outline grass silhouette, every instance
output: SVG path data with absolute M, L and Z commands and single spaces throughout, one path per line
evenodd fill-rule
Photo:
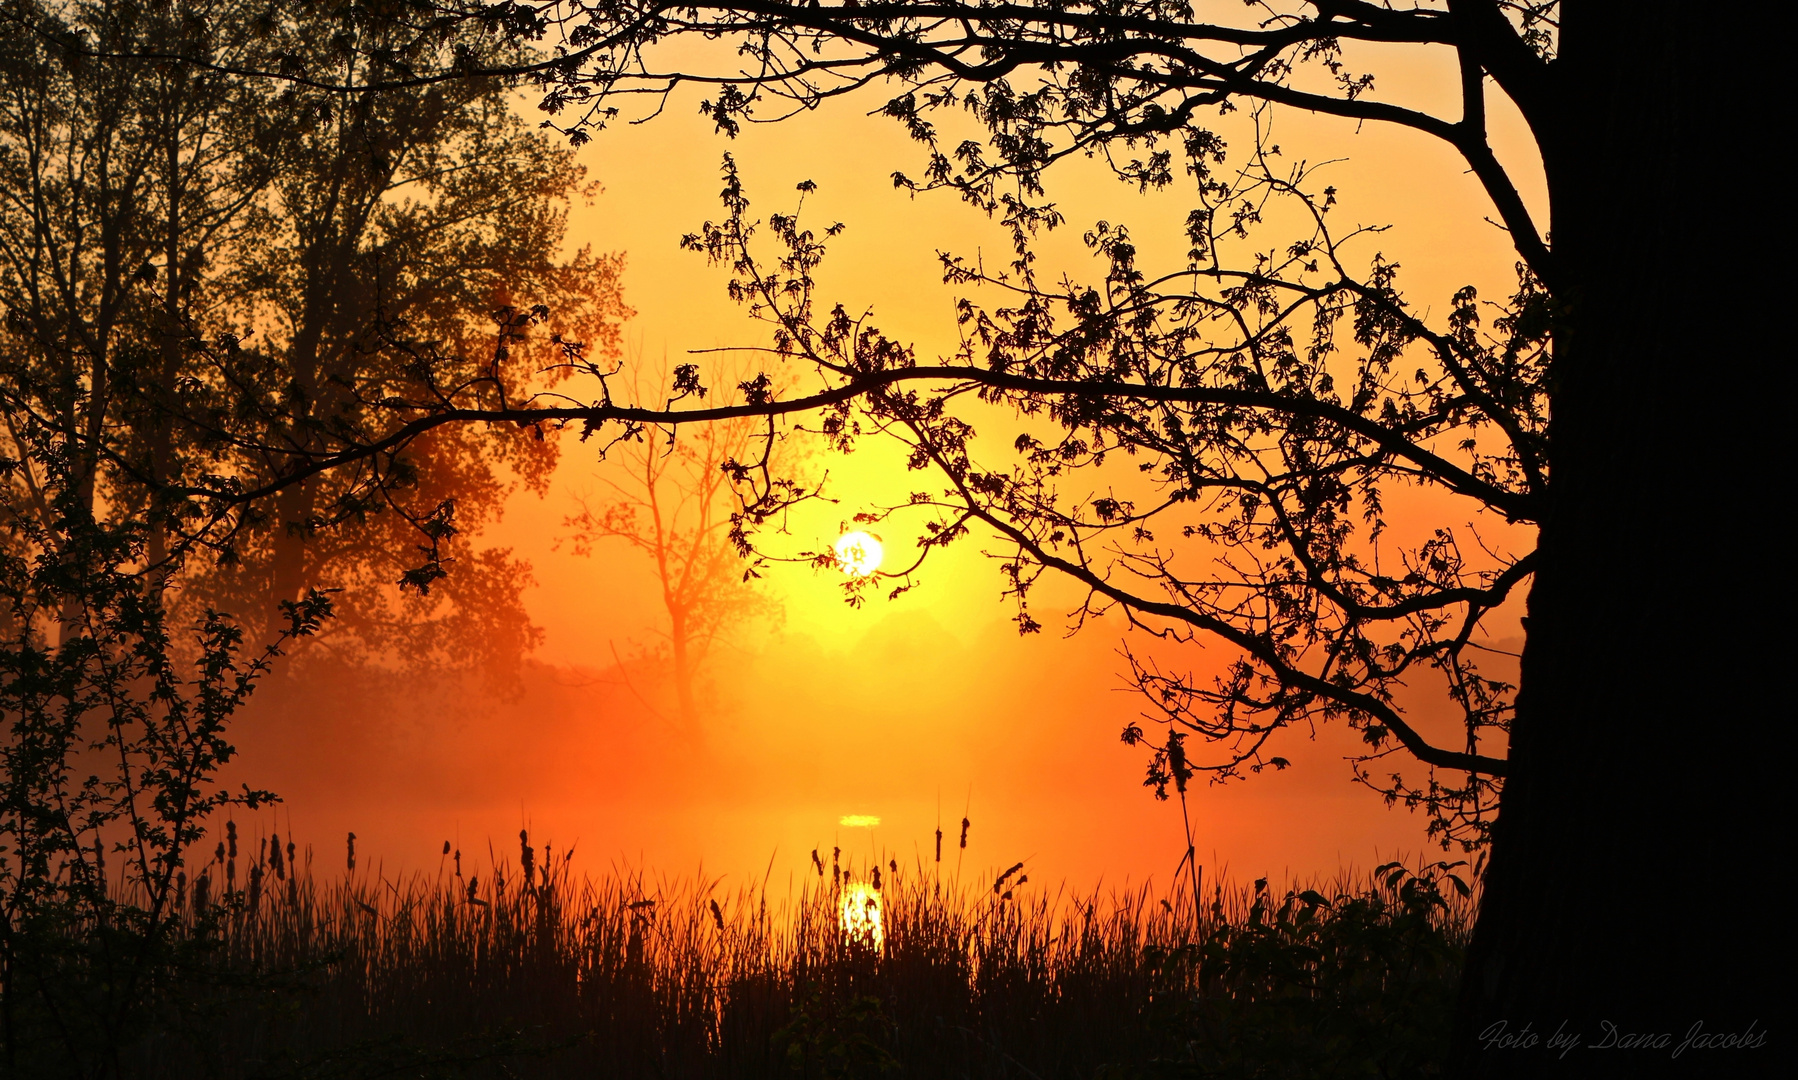
M 1158 894 L 1146 887 L 1083 895 L 1032 889 L 1018 872 L 962 883 L 925 866 L 815 864 L 803 884 L 777 900 L 763 887 L 724 891 L 717 882 L 620 871 L 593 878 L 575 873 L 568 857 L 532 848 L 521 834 L 520 856 L 463 871 L 461 853 L 439 873 L 391 879 L 366 870 L 327 880 L 265 853 L 242 888 L 212 896 L 211 870 L 187 900 L 187 926 L 204 960 L 162 990 L 152 1031 L 129 1058 L 137 1075 L 200 1077 L 821 1077 L 1435 1076 L 1474 903 L 1445 864 L 1409 868 L 1397 863 L 1322 885 L 1207 884 L 1204 910 L 1194 912 L 1190 886 Z M 881 937 L 844 930 L 843 898 L 877 897 Z

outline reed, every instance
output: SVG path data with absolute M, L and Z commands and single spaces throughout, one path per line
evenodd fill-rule
M 834 863 L 784 894 L 623 870 L 596 876 L 575 873 L 567 855 L 532 848 L 522 836 L 520 860 L 491 860 L 479 873 L 456 852 L 455 870 L 391 878 L 366 870 L 322 881 L 287 858 L 258 869 L 256 889 L 196 888 L 183 924 L 199 958 L 158 1000 L 159 1020 L 131 1058 L 135 1075 L 199 1077 L 445 1076 L 624 1077 L 1072 1077 L 1174 1075 L 1432 1076 L 1475 899 L 1454 889 L 1447 868 L 1387 866 L 1373 874 L 1287 887 L 1210 885 L 1205 910 L 1194 911 L 1191 888 L 1118 890 L 1084 895 L 1029 887 L 1018 866 L 995 877 L 960 882 L 924 865 Z M 879 931 L 843 916 L 845 899 L 876 905 Z

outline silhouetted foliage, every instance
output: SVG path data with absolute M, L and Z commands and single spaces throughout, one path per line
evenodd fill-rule
M 7 1075 L 116 1075 L 151 1017 L 152 1004 L 207 953 L 213 905 L 242 903 L 233 863 L 224 883 L 188 877 L 192 854 L 217 814 L 238 807 L 253 811 L 273 797 L 250 787 L 234 793 L 220 783 L 219 772 L 235 754 L 227 727 L 288 641 L 314 634 L 330 612 L 329 599 L 316 591 L 283 605 L 285 626 L 273 644 L 245 655 L 242 630 L 227 617 L 208 610 L 189 634 L 172 630 L 161 590 L 146 587 L 147 535 L 139 523 L 108 524 L 92 518 L 57 430 L 27 427 L 16 445 L 24 457 L 0 459 L 8 472 L 31 469 L 54 515 L 49 525 L 10 498 L 0 506 L 9 542 L 0 554 L 0 725 L 0 1042 Z M 254 867 L 247 883 L 254 894 L 261 870 Z
M 1303 169 L 1281 174 L 1265 154 L 1207 194 L 1217 205 L 1295 203 L 1307 232 L 1282 258 L 1256 261 L 1252 220 L 1195 232 L 1196 260 L 1183 271 L 1152 282 L 1138 269 L 1126 229 L 1105 225 L 1087 235 L 1105 273 L 1100 286 L 1039 287 L 1022 257 L 1009 277 L 972 270 L 945 255 L 948 280 L 986 286 L 1016 299 L 993 309 L 965 299 L 961 355 L 931 366 L 840 305 L 821 310 L 814 293 L 826 242 L 792 215 L 771 215 L 772 253 L 759 255 L 747 197 L 734 162 L 725 162 L 727 220 L 705 226 L 689 243 L 733 272 L 731 292 L 773 328 L 773 350 L 862 391 L 826 413 L 820 431 L 842 450 L 877 432 L 905 445 L 910 466 L 945 484 L 857 518 L 871 522 L 921 515 L 924 554 L 973 536 L 998 536 L 1011 549 L 1004 568 L 1022 632 L 1039 629 L 1028 594 L 1045 569 L 1074 578 L 1090 591 L 1078 618 L 1118 609 L 1140 628 L 1177 642 L 1215 635 L 1236 651 L 1227 673 L 1209 685 L 1132 656 L 1134 678 L 1165 722 L 1225 746 L 1222 761 L 1185 763 L 1226 776 L 1286 763 L 1263 748 L 1282 729 L 1342 716 L 1367 738 L 1362 778 L 1433 811 L 1433 829 L 1472 848 L 1483 840 L 1501 758 L 1480 754 L 1481 739 L 1506 730 L 1513 686 L 1481 674 L 1475 631 L 1529 576 L 1528 556 L 1463 555 L 1459 533 L 1446 528 L 1420 543 L 1387 537 L 1385 502 L 1397 482 L 1468 500 L 1471 537 L 1527 520 L 1534 446 L 1540 442 L 1543 342 L 1511 332 L 1515 316 L 1499 312 L 1496 338 L 1483 338 L 1471 288 L 1458 301 L 1453 334 L 1433 332 L 1397 292 L 1395 269 L 1374 254 L 1363 274 L 1349 270 L 1347 245 L 1328 225 L 1329 195 L 1313 191 Z M 1439 675 L 1463 714 L 1464 749 L 1432 746 L 1393 699 L 1424 668 Z M 972 390 L 1023 419 L 1013 465 L 983 463 L 970 413 L 950 404 Z M 1371 770 L 1397 750 L 1469 778 L 1414 786 Z M 1474 404 L 1484 378 L 1505 382 L 1516 414 Z M 1164 797 L 1169 765 L 1164 748 L 1151 766 L 1150 781 Z M 1513 306 L 1529 305 L 1536 293 L 1527 275 Z M 1521 449 L 1490 431 L 1520 430 Z M 1246 250 L 1250 269 L 1230 267 L 1235 250 Z M 907 584 L 917 566 L 881 575 Z
M 415 391 L 434 401 L 496 401 L 549 380 L 568 355 L 605 354 L 620 315 L 616 258 L 560 257 L 565 201 L 583 190 L 571 154 L 524 128 L 498 79 L 361 95 L 297 89 L 217 69 L 218 63 L 336 63 L 352 45 L 380 49 L 394 62 L 441 70 L 467 57 L 519 58 L 519 46 L 475 30 L 412 40 L 372 7 L 351 10 L 299 0 L 268 6 L 25 3 L 7 3 L 0 49 L 0 468 L 0 742 L 1 1003 L 8 1075 L 113 1075 L 175 986 L 211 978 L 210 933 L 222 913 L 259 903 L 267 849 L 239 881 L 236 828 L 219 817 L 272 799 L 266 791 L 221 789 L 218 773 L 235 754 L 229 725 L 284 647 L 320 632 L 333 605 L 314 585 L 335 581 L 349 616 L 340 642 L 366 662 L 514 666 L 534 639 L 518 598 L 524 569 L 504 552 L 478 551 L 457 536 L 493 517 L 513 475 L 541 488 L 555 457 L 539 430 L 512 427 L 499 439 L 452 431 L 391 438 L 385 408 Z M 339 446 L 387 439 L 359 471 L 315 467 Z M 223 823 L 217 868 L 196 865 L 191 849 Z M 447 629 L 476 644 L 459 650 L 441 639 Z M 403 610 L 398 595 L 408 587 L 426 599 Z M 433 591 L 449 562 L 465 572 Z
M 7 37 L 0 147 L 6 205 L 0 212 L 0 293 L 9 313 L 4 352 L 7 418 L 62 416 L 84 498 L 148 522 L 152 563 L 180 562 L 186 572 L 178 603 L 243 610 L 253 632 L 281 602 L 323 583 L 340 589 L 339 647 L 369 658 L 434 667 L 513 667 L 536 639 L 517 597 L 529 571 L 505 552 L 470 544 L 515 484 L 544 487 L 557 449 L 534 428 L 450 429 L 393 443 L 360 470 L 310 470 L 309 464 L 345 445 L 388 435 L 389 408 L 409 395 L 487 405 L 554 380 L 567 343 L 606 356 L 621 316 L 617 257 L 561 256 L 568 200 L 589 192 L 570 152 L 529 129 L 513 110 L 507 83 L 490 77 L 354 95 L 223 71 L 212 65 L 325 65 L 354 81 L 373 74 L 357 49 L 420 72 L 449 70 L 462 60 L 512 61 L 525 51 L 474 27 L 416 38 L 378 6 L 348 10 L 299 0 L 252 9 L 226 2 L 161 9 L 22 3 L 10 12 L 38 32 Z

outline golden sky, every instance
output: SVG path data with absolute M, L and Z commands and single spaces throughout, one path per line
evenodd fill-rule
M 521 821 L 560 848 L 576 840 L 588 870 L 616 863 L 780 881 L 802 871 L 816 845 L 930 860 L 932 833 L 940 820 L 951 860 L 963 809 L 974 822 L 965 872 L 990 872 L 1026 858 L 1033 883 L 1166 882 L 1183 848 L 1178 804 L 1156 802 L 1140 784 L 1146 758 L 1117 737 L 1138 708 L 1120 680 L 1122 623 L 1104 619 L 1068 639 L 1059 616 L 1077 597 L 1054 588 L 1035 605 L 1046 632 L 1019 639 L 995 568 L 974 542 L 948 553 L 905 598 L 849 609 L 832 573 L 781 567 L 767 580 L 785 621 L 748 627 L 708 668 L 714 703 L 697 746 L 644 709 L 655 688 L 624 685 L 612 657 L 640 652 L 662 620 L 647 561 L 616 544 L 583 557 L 556 543 L 579 497 L 600 491 L 604 465 L 571 440 L 547 497 L 519 494 L 488 541 L 510 546 L 536 568 L 528 607 L 547 635 L 524 699 L 342 735 L 331 755 L 270 729 L 249 734 L 274 772 L 262 782 L 286 793 L 299 836 L 320 838 L 324 866 L 338 865 L 337 837 L 350 828 L 391 867 L 435 868 L 442 840 L 510 849 Z M 936 250 L 1006 257 L 1005 235 L 948 193 L 912 199 L 891 186 L 892 170 L 918 171 L 921 154 L 893 122 L 863 115 L 880 101 L 869 96 L 724 140 L 681 98 L 653 123 L 601 132 L 581 153 L 602 194 L 573 212 L 571 242 L 627 253 L 628 347 L 647 362 L 681 362 L 688 350 L 760 343 L 765 338 L 724 295 L 724 274 L 677 247 L 677 237 L 718 216 L 719 157 L 736 154 L 759 215 L 793 208 L 799 180 L 819 183 L 806 208 L 813 226 L 846 222 L 822 274 L 823 290 L 929 356 L 954 350 L 953 293 L 940 284 Z M 1329 167 L 1344 221 L 1393 226 L 1363 246 L 1403 264 L 1402 284 L 1416 306 L 1442 311 L 1455 287 L 1471 281 L 1493 296 L 1510 286 L 1513 257 L 1472 179 L 1445 149 L 1421 135 L 1282 113 L 1272 136 L 1291 159 L 1348 159 Z M 1195 841 L 1208 874 L 1225 864 L 1236 877 L 1326 874 L 1422 850 L 1423 821 L 1349 782 L 1347 731 L 1330 730 L 1311 743 L 1293 732 L 1279 750 L 1295 767 L 1192 794 Z M 1092 276 L 1078 236 L 1097 219 L 1130 224 L 1146 267 L 1177 266 L 1186 245 L 1178 230 L 1190 203 L 1182 188 L 1141 196 L 1091 162 L 1073 161 L 1052 172 L 1050 191 L 1069 223 L 1043 246 L 1050 269 Z M 889 450 L 870 440 L 850 458 L 824 460 L 838 505 L 796 524 L 795 549 L 830 542 L 839 523 L 867 503 L 916 486 Z M 1381 64 L 1381 97 L 1423 103 L 1454 87 L 1446 54 L 1436 63 Z M 1499 151 L 1512 163 L 1530 161 L 1527 141 L 1510 114 L 1496 110 Z M 1400 495 L 1397 529 L 1428 527 L 1436 506 Z M 1217 651 L 1189 649 L 1162 658 L 1202 673 L 1221 661 Z M 889 564 L 911 557 L 905 537 L 887 534 Z M 880 817 L 874 830 L 838 825 L 849 814 Z M 1529 196 L 1540 205 L 1540 179 L 1526 171 Z

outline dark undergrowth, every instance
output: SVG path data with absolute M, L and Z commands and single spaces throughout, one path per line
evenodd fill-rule
M 1450 867 L 1386 865 L 1369 877 L 1284 889 L 1208 885 L 1196 919 L 1193 890 L 1051 897 L 1016 879 L 963 887 L 897 864 L 822 871 L 801 894 L 777 901 L 761 890 L 726 895 L 704 882 L 653 881 L 641 876 L 580 877 L 544 852 L 474 878 L 451 873 L 392 881 L 363 873 L 324 883 L 266 856 L 243 889 L 209 876 L 185 897 L 185 931 L 132 1032 L 111 1032 L 119 1051 L 79 1071 L 144 1078 L 613 1077 L 873 1078 L 878 1077 L 1421 1077 L 1436 1076 L 1473 906 Z M 57 1037 L 65 1018 L 34 1014 L 23 995 L 13 1018 L 19 1075 L 70 1073 L 82 1050 Z M 59 971 L 79 980 L 87 954 L 73 947 Z

